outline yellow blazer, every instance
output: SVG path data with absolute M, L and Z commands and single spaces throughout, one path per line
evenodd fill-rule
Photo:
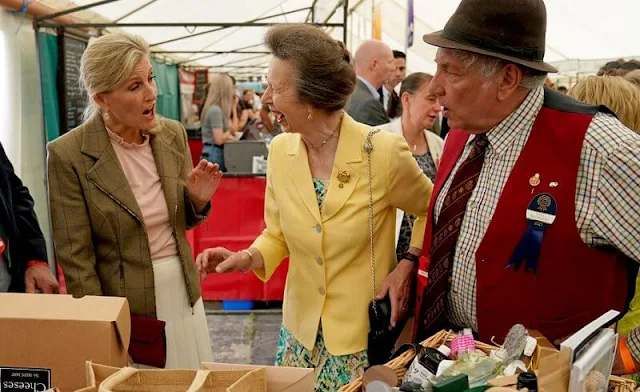
M 266 228 L 252 246 L 260 251 L 264 259 L 265 268 L 254 272 L 261 280 L 268 280 L 281 261 L 289 255 L 290 261 L 284 296 L 283 324 L 306 348 L 312 349 L 315 343 L 320 321 L 327 350 L 333 355 L 343 355 L 359 352 L 367 348 L 368 320 L 368 305 L 372 299 L 372 280 L 368 216 L 369 184 L 366 153 L 363 147 L 370 127 L 356 122 L 345 113 L 342 123 L 330 182 L 321 212 L 318 207 L 308 160 L 307 150 L 299 134 L 281 134 L 272 141 L 268 158 L 265 209 Z M 376 292 L 385 278 L 397 265 L 395 253 L 396 208 L 418 215 L 413 232 L 412 245 L 421 249 L 432 185 L 416 164 L 403 137 L 387 132 L 379 132 L 373 137 L 372 166 L 372 189 L 374 212 L 374 235 L 376 266 L 375 270 Z M 349 178 L 341 183 L 338 173 L 348 172 Z

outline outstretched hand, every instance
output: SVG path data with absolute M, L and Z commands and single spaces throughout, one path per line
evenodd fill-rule
M 201 212 L 206 206 L 217 189 L 223 174 L 219 169 L 219 165 L 216 163 L 212 163 L 202 159 L 198 164 L 187 176 L 186 186 L 190 199 L 194 204 L 198 212 Z

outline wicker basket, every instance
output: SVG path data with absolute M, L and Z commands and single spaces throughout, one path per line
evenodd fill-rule
M 415 353 L 410 350 L 385 364 L 395 371 L 399 378 L 402 379 L 415 357 Z M 640 389 L 635 381 L 621 377 L 611 376 L 609 386 L 609 392 L 640 392 Z M 423 347 L 439 348 L 442 344 L 449 346 L 454 338 L 457 335 L 451 331 L 441 331 L 421 343 Z M 339 392 L 363 392 L 362 377 L 351 383 L 342 387 Z M 491 351 L 499 349 L 500 347 L 475 341 L 476 348 L 488 355 Z M 537 363 L 536 358 L 532 358 L 532 363 Z
M 411 350 L 410 350 L 385 364 L 394 370 L 400 379 L 402 379 L 415 357 L 415 353 Z M 439 348 L 442 344 L 449 346 L 456 335 L 455 333 L 443 330 L 424 341 L 420 344 L 424 347 Z M 360 378 L 355 381 L 341 388 L 339 392 L 361 392 L 363 389 L 362 378 Z M 476 342 L 476 349 L 480 350 L 488 355 L 493 350 L 499 349 L 499 347 L 493 345 L 489 345 L 481 342 Z
M 609 382 L 609 392 L 640 392 L 637 383 L 633 380 L 621 377 L 611 376 Z

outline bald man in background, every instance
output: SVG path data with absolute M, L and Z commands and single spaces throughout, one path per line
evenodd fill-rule
M 380 101 L 380 96 L 378 91 L 388 79 L 391 73 L 394 69 L 394 57 L 391 48 L 383 42 L 376 40 L 369 40 L 363 42 L 357 50 L 354 57 L 357 82 L 355 90 L 347 107 L 347 113 L 357 121 L 371 126 L 375 126 L 387 123 L 390 121 L 383 105 Z

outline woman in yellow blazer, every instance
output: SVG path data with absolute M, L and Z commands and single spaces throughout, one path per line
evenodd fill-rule
M 250 248 L 236 253 L 222 248 L 208 249 L 199 255 L 196 262 L 202 274 L 252 269 L 262 280 L 268 280 L 281 261 L 289 255 L 290 262 L 285 291 L 282 328 L 276 358 L 277 365 L 316 368 L 316 389 L 334 391 L 362 374 L 367 365 L 368 306 L 373 296 L 369 230 L 369 181 L 373 204 L 375 259 L 375 290 L 381 298 L 388 292 L 392 301 L 394 323 L 406 310 L 415 264 L 409 260 L 396 261 L 394 241 L 396 207 L 419 216 L 415 226 L 411 252 L 417 256 L 421 247 L 432 184 L 417 166 L 404 139 L 389 132 L 379 132 L 372 137 L 371 168 L 372 176 L 369 180 L 367 153 L 364 145 L 371 128 L 356 122 L 342 110 L 355 86 L 355 76 L 349 54 L 341 44 L 313 26 L 295 25 L 274 27 L 266 34 L 266 44 L 274 55 L 268 74 L 268 86 L 262 99 L 277 116 L 277 121 L 288 131 L 272 140 L 268 158 L 265 209 L 266 229 Z

